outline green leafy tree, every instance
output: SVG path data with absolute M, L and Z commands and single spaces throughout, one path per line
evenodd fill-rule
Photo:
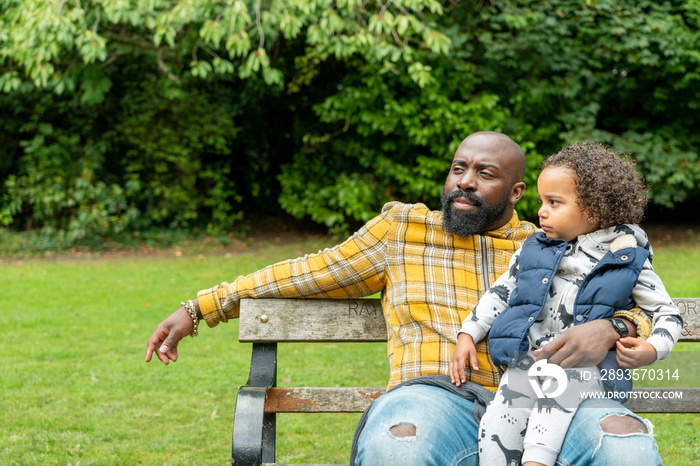
M 575 140 L 596 139 L 633 155 L 650 185 L 651 200 L 668 208 L 700 195 L 698 105 L 700 1 L 522 0 L 506 2 L 415 0 L 362 1 L 356 0 L 179 0 L 105 0 L 75 1 L 0 0 L 0 79 L 3 155 L 0 171 L 4 185 L 0 221 L 15 228 L 41 228 L 62 245 L 131 229 L 202 225 L 213 231 L 230 230 L 241 222 L 242 211 L 270 213 L 278 203 L 288 213 L 344 231 L 371 217 L 389 199 L 437 205 L 448 163 L 461 138 L 476 130 L 503 130 L 521 144 L 528 154 L 528 188 L 518 210 L 531 218 L 537 210 L 535 180 L 540 159 Z

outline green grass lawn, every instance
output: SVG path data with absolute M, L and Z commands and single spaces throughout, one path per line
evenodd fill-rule
M 180 346 L 180 361 L 167 367 L 158 362 L 144 363 L 146 341 L 158 322 L 198 290 L 250 272 L 275 261 L 314 251 L 330 243 L 318 241 L 300 244 L 277 246 L 226 256 L 134 257 L 105 260 L 4 260 L 0 265 L 0 287 L 4 297 L 0 320 L 2 335 L 0 352 L 0 464 L 230 464 L 230 445 L 236 389 L 246 381 L 250 358 L 250 344 L 237 344 L 237 321 L 213 329 L 203 328 L 198 339 L 185 339 Z M 280 385 L 385 385 L 388 369 L 385 344 L 283 344 L 278 378 Z M 279 415 L 278 462 L 346 462 L 357 415 L 289 415 Z M 700 464 L 700 421 L 697 415 L 651 415 L 665 464 Z M 658 247 L 654 264 L 673 296 L 700 296 L 700 247 Z M 686 385 L 698 385 L 698 372 Z

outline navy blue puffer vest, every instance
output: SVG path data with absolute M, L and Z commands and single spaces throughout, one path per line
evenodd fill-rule
M 528 332 L 542 310 L 550 291 L 552 281 L 567 245 L 566 240 L 549 238 L 541 231 L 527 239 L 520 254 L 518 286 L 509 299 L 509 307 L 499 315 L 489 333 L 489 346 L 492 360 L 499 365 L 514 365 L 529 351 Z M 633 248 L 625 248 L 615 252 L 608 251 L 581 284 L 574 304 L 573 317 L 574 325 L 597 319 L 612 317 L 616 310 L 634 308 L 631 293 L 649 253 L 646 249 L 638 246 Z M 617 380 L 611 385 L 606 383 L 606 390 L 625 391 L 631 390 L 631 381 Z M 602 369 L 618 369 L 613 350 L 599 366 Z

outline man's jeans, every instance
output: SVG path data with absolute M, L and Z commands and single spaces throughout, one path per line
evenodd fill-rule
M 375 401 L 368 415 L 365 427 L 359 438 L 356 465 L 375 466 L 398 465 L 402 466 L 423 465 L 478 465 L 478 424 L 473 417 L 473 403 L 438 387 L 423 385 L 413 385 L 395 389 L 380 397 Z M 610 400 L 587 400 L 580 407 L 568 431 L 557 465 L 662 465 L 653 436 L 653 425 L 642 419 L 649 432 L 623 435 L 604 433 L 600 427 L 601 420 L 610 415 L 629 415 L 641 420 L 618 402 Z M 415 427 L 415 436 L 394 436 L 390 431 L 391 427 L 404 424 Z

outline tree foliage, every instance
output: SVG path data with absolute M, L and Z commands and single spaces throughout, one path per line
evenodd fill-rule
M 424 202 L 436 208 L 447 167 L 460 139 L 475 130 L 505 131 L 523 146 L 529 158 L 528 189 L 518 208 L 528 216 L 537 209 L 535 182 L 539 160 L 574 140 L 595 139 L 632 154 L 649 183 L 652 202 L 668 208 L 700 194 L 699 123 L 700 1 L 574 0 L 490 2 L 463 0 L 198 0 L 0 0 L 0 140 L 2 144 L 0 221 L 14 229 L 40 230 L 44 247 L 58 247 L 131 230 L 198 225 L 213 231 L 230 231 L 239 225 L 244 211 L 271 213 L 277 207 L 341 231 L 375 215 L 385 201 Z

